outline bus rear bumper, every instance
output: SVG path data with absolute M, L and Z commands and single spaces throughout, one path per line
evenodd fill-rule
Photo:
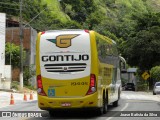
M 100 107 L 87 107 L 75 108 L 71 107 L 67 108 L 53 108 L 47 107 L 43 107 L 39 109 L 44 110 L 51 111 L 55 112 L 54 111 L 56 112 L 61 111 L 59 112 L 72 111 L 70 112 L 74 111 L 72 112 L 86 111 L 90 111 L 99 110 Z
M 96 92 L 95 94 L 84 96 L 86 97 L 70 98 L 50 98 L 46 96 L 42 96 L 38 95 L 38 105 L 40 109 L 45 110 L 56 110 L 71 109 L 75 110 L 78 109 L 95 109 L 99 107 L 98 104 L 99 101 Z

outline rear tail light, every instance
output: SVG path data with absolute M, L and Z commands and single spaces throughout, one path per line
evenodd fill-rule
M 42 88 L 43 86 L 42 87 L 42 82 L 41 75 L 38 75 L 37 78 L 37 82 L 38 88 Z
M 46 96 L 46 94 L 43 89 L 42 80 L 41 75 L 38 75 L 37 78 L 37 84 L 38 90 L 37 91 L 39 95 Z
M 41 31 L 41 35 L 45 34 L 45 31 L 43 31 L 42 33 Z
M 83 30 L 87 33 L 89 33 L 89 30 Z
M 88 90 L 86 95 L 89 95 L 94 93 L 95 91 L 96 93 L 96 78 L 95 74 L 91 74 L 90 77 L 90 83 L 89 90 Z

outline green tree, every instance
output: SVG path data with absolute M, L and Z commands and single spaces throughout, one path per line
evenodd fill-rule
M 16 67 L 20 67 L 20 46 L 18 46 L 12 43 L 6 43 L 5 48 L 5 64 L 10 65 L 10 64 L 14 67 L 12 68 Z M 25 60 L 26 53 L 23 49 L 23 60 Z
M 140 66 L 138 67 L 142 70 L 149 70 L 153 67 L 160 64 L 160 43 L 159 39 L 160 29 L 160 14 L 158 13 L 149 13 L 147 14 L 142 15 L 144 16 L 139 16 L 136 18 L 135 18 L 137 22 L 137 26 L 135 28 L 135 32 L 132 34 L 131 35 L 129 40 L 123 43 L 123 54 L 127 59 L 128 63 L 132 66 Z
M 23 72 L 24 76 L 24 85 L 28 85 L 26 86 L 31 85 L 30 80 L 34 75 L 35 77 L 35 65 L 31 65 L 29 66 L 25 66 L 24 69 L 24 74 Z
M 60 2 L 63 12 L 65 12 L 71 19 L 81 23 L 82 25 L 82 21 L 83 23 L 86 19 L 87 13 L 87 11 L 85 7 L 85 1 L 79 0 L 72 0 L 74 1 L 67 0 L 64 0 L 60 1 Z
M 156 82 L 160 81 L 160 66 L 156 66 L 152 68 L 151 67 L 150 73 L 151 77 L 154 82 Z
M 19 12 L 19 4 L 16 4 L 20 1 L 18 0 L 1 0 L 0 3 L 0 11 L 6 13 L 8 18 L 10 18 L 14 16 L 18 16 Z

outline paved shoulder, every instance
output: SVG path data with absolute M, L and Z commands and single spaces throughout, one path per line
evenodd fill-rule
M 10 106 L 10 104 L 11 100 L 12 99 L 12 100 L 14 104 L 13 105 L 19 104 L 23 102 L 28 102 L 33 101 L 31 100 L 30 99 L 30 93 L 26 93 L 26 101 L 24 101 L 24 94 L 22 93 L 16 93 L 6 92 L 0 91 L 0 108 L 4 108 L 5 107 Z M 32 93 L 31 96 L 33 96 L 33 100 L 36 100 L 37 100 L 37 94 L 36 93 Z M 11 93 L 12 94 L 12 98 L 11 97 Z
M 123 91 L 122 90 L 121 99 L 127 99 L 142 100 L 147 100 L 160 101 L 160 95 L 152 95 L 152 93 L 150 92 L 141 92 L 127 91 Z

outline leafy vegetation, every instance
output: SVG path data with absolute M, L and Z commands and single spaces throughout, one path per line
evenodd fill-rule
M 23 72 L 24 76 L 24 85 L 29 86 L 31 86 L 30 80 L 34 75 L 35 77 L 35 72 L 34 65 L 29 65 L 31 66 L 25 66 L 24 69 L 24 74 Z
M 12 81 L 11 84 L 11 89 L 13 89 L 17 91 L 21 90 L 20 89 L 20 86 L 18 81 Z M 32 86 L 24 85 L 23 90 L 24 91 L 30 92 L 30 90 L 34 90 L 33 91 L 37 89 Z
M 18 16 L 19 14 L 19 4 L 16 4 L 20 1 L 18 0 L 1 0 L 0 3 L 0 12 L 2 12 L 6 13 L 8 18 L 12 18 L 14 16 Z
M 154 82 L 155 84 L 155 82 L 159 82 L 160 80 L 160 66 L 157 66 L 153 67 L 150 71 L 151 77 Z
M 10 65 L 11 63 L 13 68 L 16 67 L 20 67 L 20 46 L 18 46 L 12 43 L 6 43 L 5 48 L 5 56 L 6 60 L 5 58 L 5 64 Z M 23 49 L 23 60 L 25 60 L 26 53 Z
M 11 83 L 11 89 L 18 90 L 19 81 L 18 83 L 18 81 L 14 81 L 12 82 Z
M 145 71 L 146 70 L 150 70 L 152 67 L 160 64 L 160 43 L 159 39 L 160 29 L 160 13 L 146 13 L 148 14 L 143 14 L 141 17 L 137 16 L 133 17 L 136 19 L 137 23 L 137 24 L 135 27 L 135 32 L 132 33 L 129 40 L 124 43 L 125 48 L 122 50 L 124 50 L 124 54 L 128 59 L 128 63 L 133 66 L 139 66 L 140 69 Z

